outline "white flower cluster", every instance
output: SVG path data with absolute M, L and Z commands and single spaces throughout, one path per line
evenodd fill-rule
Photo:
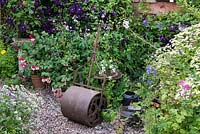
M 123 23 L 123 27 L 127 29 L 129 28 L 129 20 L 124 20 Z
M 116 73 L 117 69 L 118 68 L 114 65 L 112 60 L 107 61 L 103 60 L 100 62 L 100 68 L 99 75 L 106 75 L 109 79 L 113 79 L 112 78 L 111 74 Z

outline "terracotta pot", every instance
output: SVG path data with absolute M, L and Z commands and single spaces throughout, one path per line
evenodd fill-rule
M 31 77 L 31 78 L 33 85 L 35 89 L 40 89 L 44 88 L 44 85 L 42 81 L 41 82 L 41 77 L 37 76 L 38 75 L 34 75 L 32 76 Z

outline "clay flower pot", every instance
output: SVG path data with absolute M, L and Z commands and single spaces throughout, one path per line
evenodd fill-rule
M 40 89 L 44 88 L 44 85 L 42 81 L 41 82 L 41 77 L 36 75 L 32 75 L 34 76 L 31 76 L 31 78 L 33 85 L 35 89 Z

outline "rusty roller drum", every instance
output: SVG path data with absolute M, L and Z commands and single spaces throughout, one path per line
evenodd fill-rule
M 106 100 L 105 96 L 102 96 L 102 100 L 100 103 L 101 97 L 101 93 L 96 91 L 92 90 L 82 87 L 75 86 L 71 86 L 63 95 L 62 99 L 61 100 L 61 110 L 64 116 L 78 123 L 80 123 L 88 126 L 93 127 L 102 122 L 101 114 L 101 110 L 106 107 Z

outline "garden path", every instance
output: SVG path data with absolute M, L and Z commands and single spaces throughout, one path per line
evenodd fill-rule
M 124 122 L 119 121 L 121 120 L 116 120 L 112 122 L 103 122 L 95 127 L 91 128 L 74 122 L 69 120 L 65 117 L 62 114 L 60 108 L 60 104 L 58 100 L 53 96 L 53 94 L 50 89 L 40 90 L 27 89 L 22 85 L 19 85 L 15 86 L 6 86 L 7 88 L 3 89 L 3 93 L 7 94 L 12 90 L 14 96 L 19 99 L 21 100 L 25 100 L 25 104 L 31 106 L 33 110 L 32 109 L 31 117 L 27 126 L 31 128 L 30 133 L 31 134 L 144 134 L 144 132 L 143 128 L 136 126 L 131 126 L 125 125 Z M 4 86 L 5 86 L 0 83 L 0 89 Z
M 35 95 L 38 95 L 39 100 L 38 105 L 39 107 L 33 111 L 29 124 L 29 125 L 34 128 L 31 130 L 31 134 L 117 134 L 117 130 L 119 127 L 119 122 L 116 126 L 117 121 L 109 123 L 107 122 L 103 122 L 95 127 L 94 128 L 90 128 L 80 124 L 72 122 L 62 115 L 59 102 L 55 99 L 52 93 L 47 90 L 44 90 L 40 91 L 36 91 Z M 126 128 L 125 127 L 123 131 L 123 134 L 144 134 L 143 129 L 139 127 L 127 127 L 125 124 Z

